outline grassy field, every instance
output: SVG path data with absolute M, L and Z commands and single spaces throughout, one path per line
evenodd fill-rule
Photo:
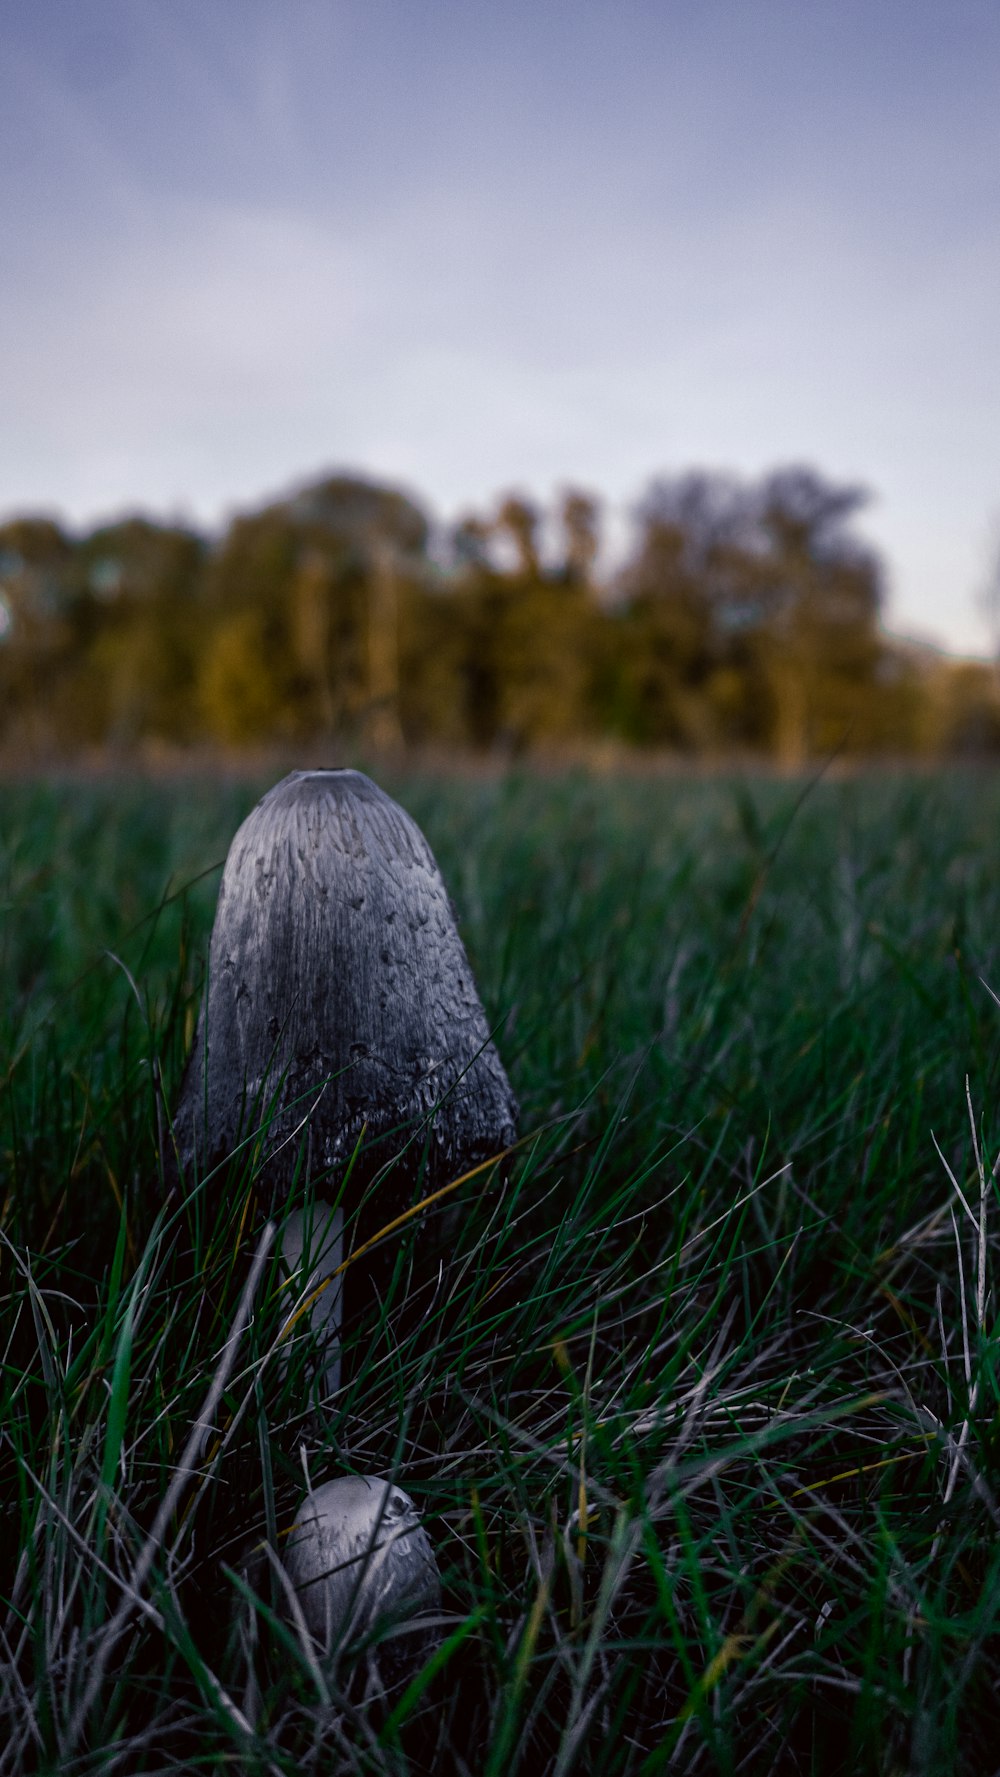
M 801 1772 L 994 1772 L 1000 1765 L 1000 1450 L 994 1278 L 1000 1217 L 989 1169 L 999 1146 L 1000 779 L 970 774 L 794 784 L 771 780 L 406 779 L 389 785 L 422 824 L 439 859 L 529 1137 L 507 1169 L 490 1170 L 398 1235 L 390 1296 L 347 1331 L 344 1384 L 333 1416 L 314 1413 L 302 1368 L 274 1361 L 278 1285 L 266 1264 L 249 1320 L 237 1313 L 259 1228 L 242 1224 L 245 1189 L 163 1210 L 156 1183 L 171 1105 L 191 1038 L 220 865 L 233 830 L 265 784 L 108 780 L 0 785 L 0 1142 L 3 1394 L 0 1452 L 0 1772 L 306 1771 L 512 1773 Z M 396 1476 L 417 1501 L 440 1557 L 449 1625 L 441 1651 L 406 1688 L 364 1707 L 345 1666 L 322 1672 L 267 1590 L 248 1600 L 240 1551 L 282 1537 L 306 1484 L 351 1470 Z M 224 1353 L 232 1365 L 187 1475 L 177 1469 Z

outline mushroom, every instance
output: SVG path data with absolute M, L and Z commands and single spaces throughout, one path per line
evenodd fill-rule
M 352 1161 L 352 1200 L 393 1157 L 396 1191 L 422 1168 L 429 1187 L 495 1155 L 514 1140 L 517 1106 L 494 1045 L 439 870 L 425 838 L 412 818 L 368 777 L 354 770 L 293 771 L 267 794 L 238 829 L 226 859 L 212 934 L 207 985 L 192 1054 L 182 1084 L 175 1121 L 176 1154 L 183 1172 L 212 1167 L 257 1131 L 264 1137 L 259 1173 L 272 1197 L 301 1174 L 338 1174 Z
M 308 1494 L 299 1508 L 282 1560 L 300 1604 L 306 1625 L 325 1656 L 335 1655 L 349 1643 L 368 1638 L 379 1648 L 382 1677 L 393 1681 L 420 1660 L 436 1637 L 427 1615 L 440 1607 L 440 1580 L 431 1545 L 410 1497 L 402 1489 L 386 1480 L 361 1475 L 333 1479 Z

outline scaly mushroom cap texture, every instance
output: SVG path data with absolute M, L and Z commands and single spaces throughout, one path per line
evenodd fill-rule
M 431 1186 L 497 1153 L 514 1139 L 518 1108 L 495 1048 L 439 870 L 421 830 L 407 813 L 365 775 L 352 770 L 293 771 L 264 797 L 235 834 L 225 865 L 211 940 L 207 988 L 174 1123 L 181 1170 L 212 1167 L 258 1129 L 264 1132 L 264 1176 L 271 1186 L 288 1184 L 302 1171 L 335 1173 L 350 1160 L 361 1135 L 375 1162 L 356 1168 L 360 1179 L 404 1148 Z
M 284 1565 L 297 1594 L 309 1630 L 328 1654 L 346 1642 L 406 1624 L 440 1606 L 440 1579 L 431 1546 L 410 1496 L 386 1480 L 361 1476 L 336 1478 L 305 1496 L 283 1552 Z

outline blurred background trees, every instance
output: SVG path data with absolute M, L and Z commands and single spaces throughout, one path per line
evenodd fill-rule
M 609 567 L 598 497 L 567 488 L 547 510 L 517 491 L 442 531 L 410 494 L 359 476 L 330 475 L 233 519 L 214 540 L 181 526 L 133 516 L 77 536 L 49 517 L 25 516 L 0 526 L 0 745 L 39 758 L 98 748 L 126 755 L 138 748 L 321 746 L 416 747 L 513 753 L 566 750 L 599 742 L 712 758 L 759 753 L 792 770 L 832 753 L 895 756 L 1000 753 L 1000 700 L 991 664 L 955 661 L 888 635 L 881 626 L 882 567 L 855 527 L 866 495 L 797 466 L 750 481 L 705 472 L 655 480 L 634 510 L 629 545 Z

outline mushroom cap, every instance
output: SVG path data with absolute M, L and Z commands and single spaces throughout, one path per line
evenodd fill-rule
M 284 1565 L 298 1597 L 307 1626 L 327 1654 L 351 1640 L 390 1629 L 440 1607 L 440 1579 L 431 1545 L 410 1497 L 392 1482 L 374 1477 L 356 1476 L 333 1479 L 308 1494 L 300 1507 L 283 1554 Z
M 212 935 L 206 993 L 174 1123 L 180 1166 L 214 1165 L 256 1128 L 266 1128 L 265 1174 L 271 1183 L 289 1185 L 300 1169 L 304 1144 L 309 1171 L 335 1169 L 348 1163 L 363 1132 L 381 1164 L 413 1137 L 414 1170 L 425 1154 L 429 1179 L 487 1160 L 514 1139 L 517 1106 L 493 1043 L 442 878 L 424 836 L 409 815 L 364 774 L 351 770 L 293 771 L 264 797 L 235 834 L 224 869 Z

